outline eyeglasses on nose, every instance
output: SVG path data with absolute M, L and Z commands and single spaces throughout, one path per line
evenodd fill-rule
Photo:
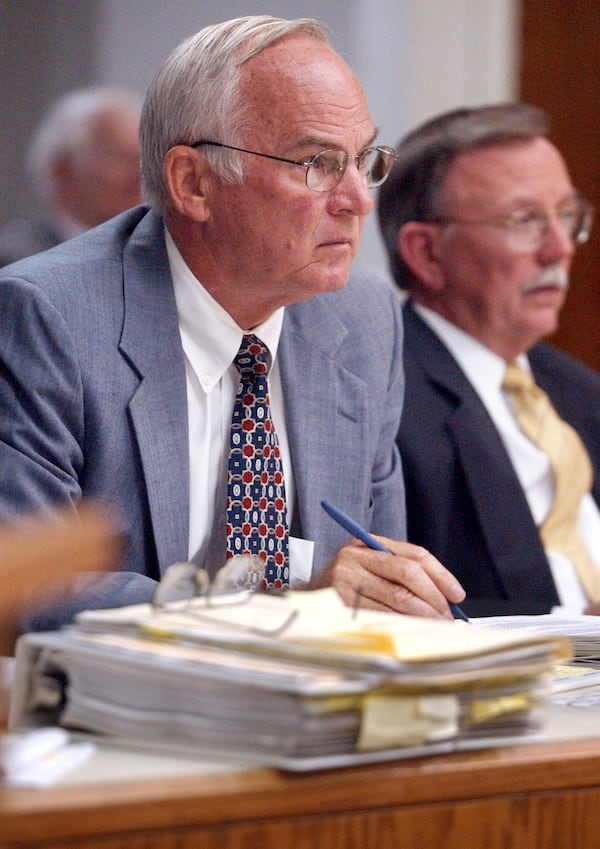
M 324 192 L 334 190 L 342 179 L 350 160 L 354 161 L 368 188 L 374 188 L 381 185 L 389 175 L 397 155 L 393 149 L 385 146 L 370 147 L 357 154 L 349 154 L 342 150 L 324 150 L 303 160 L 294 160 L 241 148 L 214 141 L 200 140 L 188 146 L 195 148 L 203 145 L 207 145 L 224 148 L 298 166 L 306 168 L 305 182 L 308 188 L 315 191 Z
M 511 247 L 520 252 L 526 252 L 538 249 L 550 230 L 552 219 L 557 219 L 575 245 L 583 244 L 588 240 L 594 220 L 595 210 L 587 200 L 580 196 L 575 196 L 551 211 L 546 211 L 541 207 L 530 205 L 516 209 L 506 217 L 483 219 L 467 219 L 451 216 L 439 216 L 427 218 L 430 222 L 445 225 L 456 224 L 470 226 L 487 226 L 501 228 L 505 231 Z

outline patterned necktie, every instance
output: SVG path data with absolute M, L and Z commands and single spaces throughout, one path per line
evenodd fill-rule
M 245 585 L 248 589 L 287 588 L 289 584 L 288 534 L 286 498 L 280 450 L 270 411 L 268 376 L 271 358 L 267 347 L 254 335 L 244 335 L 234 363 L 241 375 L 232 418 L 227 489 L 227 558 L 240 554 L 258 555 L 261 568 L 248 573 Z
M 600 601 L 600 575 L 581 542 L 577 527 L 579 511 L 583 496 L 590 491 L 593 477 L 591 462 L 580 437 L 570 425 L 559 417 L 546 394 L 536 385 L 531 376 L 512 362 L 507 367 L 502 387 L 511 395 L 515 417 L 526 436 L 550 458 L 555 478 L 555 494 L 551 509 L 540 530 L 542 540 L 546 548 L 561 553 L 570 560 L 576 569 L 584 589 L 590 601 Z

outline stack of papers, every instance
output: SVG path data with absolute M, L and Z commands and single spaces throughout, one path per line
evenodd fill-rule
M 566 616 L 560 613 L 553 614 L 488 617 L 472 620 L 485 627 L 508 629 L 515 629 L 548 636 L 561 636 L 566 637 L 570 640 L 575 660 L 595 660 L 600 661 L 600 617 L 582 614 Z
M 581 614 L 568 616 L 561 613 L 538 615 L 521 615 L 501 617 L 488 617 L 472 620 L 480 626 L 523 631 L 540 634 L 550 637 L 555 636 L 565 637 L 570 640 L 574 658 L 571 664 L 558 664 L 553 668 L 548 684 L 553 694 L 562 694 L 551 699 L 553 703 L 571 703 L 569 698 L 561 696 L 566 691 L 575 691 L 600 685 L 600 617 Z M 593 697 L 588 695 L 572 697 L 575 701 L 591 706 L 599 702 L 600 694 Z
M 158 611 L 149 605 L 81 613 L 75 627 L 56 633 L 27 635 L 19 640 L 10 721 L 13 728 L 53 724 L 127 739 L 140 740 L 299 770 L 509 743 L 540 733 L 536 707 L 545 697 L 547 675 L 554 665 L 572 657 L 567 638 L 489 628 L 346 608 L 333 589 L 314 592 L 289 592 L 282 596 L 238 593 L 213 599 L 171 603 Z

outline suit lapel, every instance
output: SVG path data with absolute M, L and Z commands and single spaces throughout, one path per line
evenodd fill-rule
M 189 471 L 187 406 L 185 372 L 178 325 L 178 320 L 161 221 L 150 212 L 138 228 L 124 253 L 124 279 L 125 317 L 120 346 L 121 351 L 139 375 L 140 383 L 130 402 L 129 408 L 143 469 L 158 559 L 162 569 L 174 562 L 187 559 L 189 526 Z
M 467 402 L 459 406 L 449 422 L 450 430 L 460 458 L 466 481 L 488 548 L 508 598 L 522 598 L 534 595 L 557 602 L 555 588 L 534 523 L 529 520 L 530 508 L 501 440 L 481 402 L 474 404 Z M 494 458 L 492 467 L 489 457 Z
M 478 515 L 480 525 L 497 572 L 508 598 L 518 598 L 535 595 L 557 602 L 556 591 L 534 523 L 523 519 L 531 514 L 529 506 L 500 436 L 479 397 L 448 350 L 411 307 L 407 305 L 404 309 L 407 344 L 430 384 L 452 402 L 446 426 L 455 447 L 467 487 Z
M 359 483 L 365 476 L 364 459 L 359 452 L 348 452 L 347 445 L 367 445 L 368 435 L 364 432 L 368 427 L 366 387 L 363 380 L 335 361 L 335 353 L 346 336 L 347 329 L 332 309 L 315 301 L 287 308 L 278 354 L 283 386 L 287 428 L 292 456 L 296 494 L 296 517 L 303 536 L 315 542 L 314 563 L 323 562 L 322 552 L 334 550 L 339 546 L 339 530 L 325 514 L 320 505 L 321 497 L 328 497 L 339 502 L 348 500 L 348 479 Z M 363 503 L 362 493 L 354 490 L 355 503 Z M 303 370 L 298 371 L 299 362 Z

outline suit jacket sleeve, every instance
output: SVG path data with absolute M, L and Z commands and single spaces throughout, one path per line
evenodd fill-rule
M 56 249 L 9 267 L 0 286 L 0 520 L 8 521 L 58 505 L 76 507 L 83 497 L 104 500 L 123 515 L 123 555 L 118 572 L 102 575 L 83 573 L 75 585 L 75 592 L 54 609 L 30 610 L 26 615 L 27 627 L 55 627 L 70 619 L 75 611 L 88 607 L 110 607 L 150 600 L 159 574 L 153 528 L 137 439 L 127 405 L 140 385 L 140 376 L 118 349 L 124 320 L 122 258 L 116 249 L 111 261 L 97 235 L 87 234 Z M 161 444 L 160 415 L 154 416 L 155 442 Z M 169 360 L 171 384 L 177 384 L 177 370 Z M 151 311 L 147 309 L 145 334 L 152 340 L 147 324 Z M 165 322 L 165 307 L 156 310 Z M 127 219 L 127 228 L 135 227 L 139 214 L 133 224 Z M 183 533 L 182 552 L 188 540 Z
M 83 496 L 82 485 L 86 475 L 85 454 L 86 436 L 83 411 L 86 401 L 76 353 L 64 321 L 44 295 L 25 285 L 8 280 L 2 283 L 2 308 L 8 325 L 0 343 L 0 466 L 2 473 L 0 484 L 0 515 L 7 520 L 46 509 L 53 504 L 70 504 L 75 508 Z M 128 571 L 106 575 L 83 574 L 76 584 L 76 592 L 51 609 L 42 605 L 25 613 L 24 624 L 25 629 L 47 629 L 60 626 L 79 610 L 89 607 L 109 607 L 150 600 L 156 582 L 146 575 Z

